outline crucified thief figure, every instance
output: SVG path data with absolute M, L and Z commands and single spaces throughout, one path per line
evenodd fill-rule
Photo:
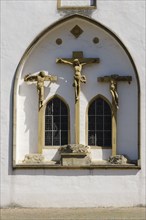
M 44 82 L 46 81 L 55 82 L 57 81 L 57 77 L 52 75 L 46 75 L 44 71 L 39 72 L 37 75 L 35 75 L 29 74 L 24 77 L 24 81 L 29 82 L 33 82 L 37 83 L 37 90 L 39 98 L 39 109 L 41 109 L 42 105 L 43 107 L 44 95 Z
M 118 110 L 119 108 L 118 99 L 117 86 L 117 82 L 115 80 L 111 79 L 110 87 L 110 91 L 112 95 L 114 103 L 114 105 Z

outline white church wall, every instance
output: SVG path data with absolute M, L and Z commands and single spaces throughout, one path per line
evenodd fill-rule
M 13 94 L 12 83 L 16 68 L 25 50 L 32 41 L 41 31 L 66 14 L 65 12 L 58 12 L 56 8 L 56 2 L 53 0 L 47 1 L 8 1 L 1 2 L 2 8 L 2 54 L 1 89 L 2 93 L 1 100 L 1 122 L 2 126 L 1 133 L 1 199 L 1 206 L 10 206 L 15 205 L 27 207 L 73 207 L 128 206 L 145 205 L 145 108 L 145 86 L 144 39 L 144 14 L 145 8 L 144 1 L 126 1 L 122 2 L 116 1 L 98 1 L 98 8 L 91 14 L 92 18 L 100 22 L 111 29 L 118 35 L 129 50 L 135 62 L 139 75 L 141 89 L 140 112 L 141 118 L 140 122 L 141 130 L 140 136 L 141 156 L 141 170 L 50 170 L 42 169 L 38 170 L 34 169 L 12 170 L 12 100 Z M 123 153 L 121 149 L 129 154 L 129 149 L 126 145 L 127 141 L 132 145 L 133 149 L 132 158 L 136 158 L 136 147 L 137 133 L 133 119 L 136 113 L 134 110 L 132 115 L 130 109 L 134 108 L 133 103 L 129 103 L 129 97 L 133 100 L 137 93 L 133 88 L 136 81 L 134 77 L 130 86 L 124 83 L 118 86 L 118 90 L 121 95 L 120 98 L 121 107 L 119 111 L 119 119 L 121 118 L 120 113 L 128 111 L 130 116 L 131 123 L 127 123 L 129 118 L 122 122 L 121 127 L 118 127 L 119 137 L 126 143 L 121 147 L 120 141 L 118 144 L 118 152 Z M 24 115 L 24 109 L 18 108 L 18 123 L 20 130 L 18 130 L 17 141 L 21 146 L 23 150 L 17 152 L 18 158 L 22 158 L 23 154 L 29 152 L 28 132 Z M 86 107 L 88 101 L 99 92 L 92 90 L 87 99 L 85 93 L 88 87 L 82 86 L 83 94 L 82 92 L 81 101 Z M 34 111 L 37 112 L 36 105 L 37 95 L 35 87 L 27 86 L 28 94 L 30 87 L 34 97 L 33 103 Z M 108 92 L 108 85 L 103 85 L 106 97 L 110 100 L 110 95 Z M 122 66 L 124 73 L 129 75 L 133 72 L 126 72 L 126 68 L 131 71 L 131 66 Z M 69 67 L 61 67 L 56 65 L 56 69 L 70 71 Z M 18 103 L 20 106 L 25 103 L 26 99 L 22 96 Z M 54 87 L 50 93 L 50 97 L 58 87 L 54 83 Z M 106 69 L 101 70 L 97 64 L 97 68 L 104 76 Z M 129 107 L 128 109 L 124 109 L 122 102 L 126 102 Z M 38 127 L 33 113 L 30 117 Z M 85 139 L 85 133 L 81 133 L 82 144 Z M 20 132 L 24 132 L 26 136 L 19 138 Z M 86 67 L 86 73 L 90 72 L 90 67 Z M 36 144 L 34 141 L 33 150 L 36 150 Z M 70 94 L 67 100 L 68 104 L 72 94 Z M 108 59 L 105 64 L 110 65 Z M 60 90 L 60 95 L 63 96 L 64 94 Z M 129 131 L 129 137 L 125 134 Z M 123 64 L 118 61 L 118 65 Z M 85 126 L 84 121 L 81 126 Z M 33 132 L 33 136 L 38 135 Z M 96 73 L 96 67 L 93 68 Z M 127 90 L 123 90 L 126 86 Z M 122 130 L 123 126 L 126 129 Z M 87 81 L 89 79 L 87 74 Z

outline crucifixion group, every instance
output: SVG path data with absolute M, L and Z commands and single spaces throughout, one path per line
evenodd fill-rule
M 77 145 L 80 142 L 78 134 L 80 124 L 79 119 L 80 103 L 80 99 L 81 83 L 86 83 L 86 76 L 82 74 L 82 70 L 85 65 L 90 64 L 95 64 L 100 63 L 100 59 L 98 58 L 84 58 L 83 56 L 83 52 L 79 51 L 74 51 L 72 57 L 73 58 L 57 58 L 56 61 L 57 64 L 66 64 L 71 66 L 74 70 L 74 74 L 73 85 L 75 92 L 75 117 L 76 143 Z M 110 87 L 109 89 L 112 96 L 112 105 L 114 117 L 116 118 L 117 111 L 119 108 L 119 104 L 118 100 L 119 100 L 118 96 L 117 87 L 118 82 L 123 81 L 127 81 L 129 84 L 132 80 L 132 76 L 120 76 L 116 74 L 111 74 L 113 75 L 98 77 L 96 81 L 101 82 L 109 83 Z M 44 93 L 44 82 L 47 81 L 52 82 L 56 82 L 57 80 L 57 76 L 52 75 L 48 75 L 45 71 L 40 71 L 37 75 L 32 74 L 28 74 L 24 77 L 24 81 L 27 82 L 33 82 L 36 84 L 39 100 L 39 111 L 40 111 L 44 104 L 44 98 L 45 100 Z
M 73 67 L 74 71 L 74 79 L 73 86 L 75 90 L 75 103 L 79 101 L 81 87 L 81 83 L 86 83 L 86 76 L 82 74 L 82 69 L 84 65 L 91 64 L 100 63 L 100 59 L 98 58 L 83 58 L 83 52 L 73 52 L 73 57 L 71 58 L 58 58 L 56 59 L 56 63 L 58 63 L 67 64 Z M 56 82 L 57 80 L 57 76 L 52 75 L 48 75 L 44 72 L 46 71 L 41 71 L 36 75 L 32 74 L 28 74 L 24 77 L 24 81 L 27 82 L 32 82 L 36 83 L 38 93 L 39 101 L 39 109 L 43 106 L 44 98 L 44 83 L 45 81 Z M 109 82 L 110 84 L 110 91 L 112 96 L 113 102 L 114 107 L 117 109 L 119 108 L 118 99 L 117 87 L 117 83 L 120 81 L 126 81 L 130 83 L 133 77 L 129 76 L 121 76 L 114 74 L 113 75 L 101 77 L 98 77 L 98 82 Z

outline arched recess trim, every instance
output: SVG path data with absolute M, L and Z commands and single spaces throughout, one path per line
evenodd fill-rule
M 140 84 L 139 80 L 138 73 L 136 66 L 132 57 L 130 53 L 126 47 L 117 35 L 112 31 L 108 28 L 104 26 L 104 25 L 89 17 L 82 15 L 78 14 L 74 14 L 74 15 L 67 16 L 64 18 L 54 23 L 41 32 L 33 41 L 26 50 L 23 55 L 17 67 L 14 78 L 13 89 L 13 158 L 14 164 L 15 166 L 16 150 L 16 140 L 17 120 L 17 96 L 18 86 L 19 77 L 20 77 L 25 63 L 28 57 L 31 53 L 34 48 L 35 48 L 42 38 L 46 36 L 53 28 L 55 28 L 61 24 L 66 22 L 72 19 L 77 18 L 84 20 L 90 23 L 95 25 L 95 27 L 99 27 L 111 35 L 120 45 L 123 49 L 127 55 L 134 70 L 137 82 L 138 92 L 138 144 L 138 156 L 140 160 Z
M 110 109 L 111 115 L 111 123 L 112 121 L 112 105 L 108 99 L 104 96 L 100 94 L 97 95 L 91 99 L 89 103 L 88 104 L 87 108 L 86 109 L 86 120 L 85 118 L 86 122 L 85 136 L 86 138 L 86 145 L 88 145 L 88 135 L 89 121 L 88 119 L 89 109 L 92 104 L 95 100 L 101 99 L 106 102 Z M 108 148 L 111 147 L 110 145 Z M 113 140 L 112 141 L 113 143 Z

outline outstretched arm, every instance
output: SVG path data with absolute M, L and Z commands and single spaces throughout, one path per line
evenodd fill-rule
M 81 66 L 84 66 L 85 65 L 89 63 L 80 63 Z
M 56 58 L 56 63 L 62 63 L 66 64 L 73 65 L 73 63 L 63 59 L 59 58 L 57 60 Z
M 47 81 L 56 82 L 57 80 L 57 76 L 52 75 L 49 75 L 45 76 L 45 81 Z
M 37 76 L 33 76 L 30 74 L 29 74 L 24 77 L 24 81 L 31 81 L 32 82 L 37 81 Z
M 79 65 L 82 65 L 83 66 L 87 64 L 98 63 L 100 62 L 100 59 L 98 58 L 92 58 L 94 59 L 91 58 L 86 61 L 88 62 L 84 62 Z

